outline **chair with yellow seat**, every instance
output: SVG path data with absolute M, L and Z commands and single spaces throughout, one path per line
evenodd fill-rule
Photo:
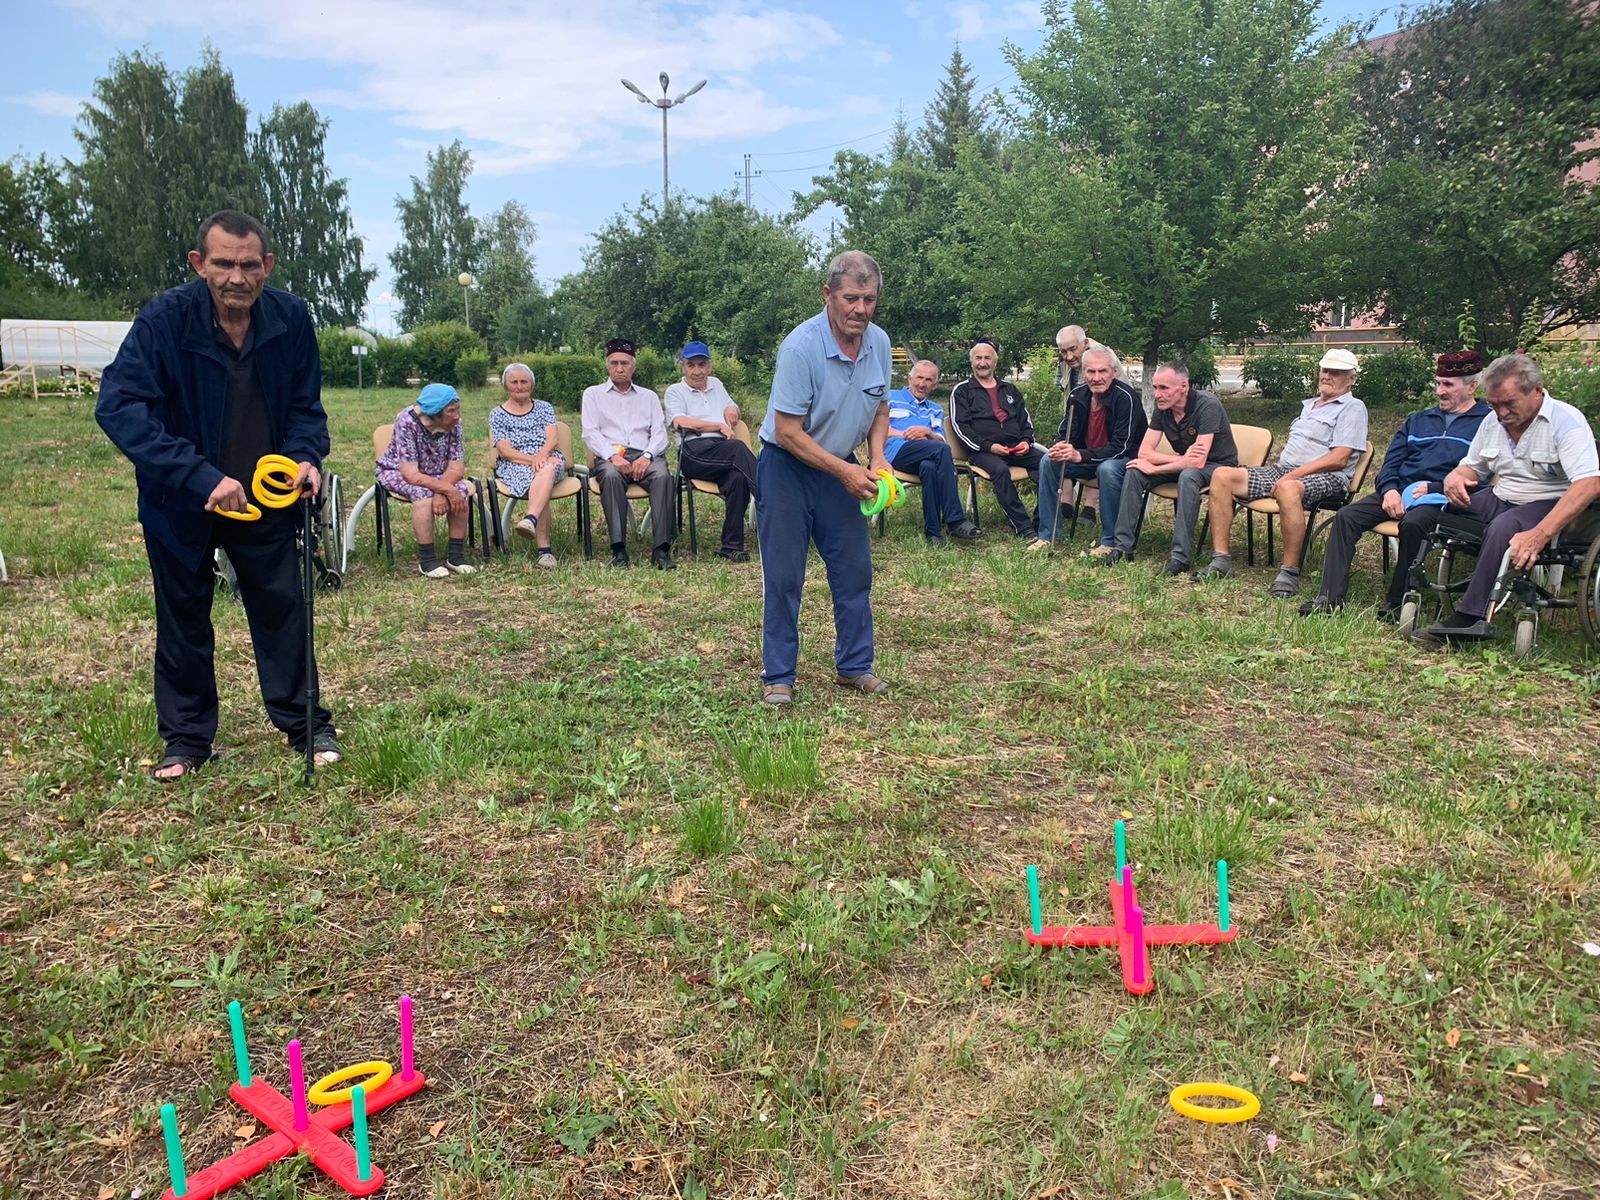
M 385 554 L 388 565 L 392 566 L 394 560 L 391 515 L 389 511 L 390 493 L 377 485 L 376 477 L 374 483 L 359 497 L 346 522 L 343 544 L 343 556 L 347 562 L 362 513 L 370 505 L 374 507 L 377 538 Z M 487 563 L 492 553 L 491 524 L 483 481 L 469 477 L 465 479 L 468 492 L 468 546 L 478 550 L 481 539 L 481 556 Z M 377 426 L 372 435 L 374 470 L 393 440 L 393 423 Z M 395 496 L 396 501 L 411 502 Z
M 682 451 L 680 445 L 678 453 L 678 466 L 675 473 L 679 511 L 678 523 L 681 530 L 687 518 L 691 554 L 697 555 L 697 520 L 695 502 L 696 493 L 721 498 L 721 490 L 715 482 L 690 478 L 682 473 Z M 734 427 L 734 434 L 755 453 L 754 435 L 745 421 L 741 418 Z M 635 498 L 636 489 L 642 496 L 643 489 L 631 484 L 628 494 L 630 501 Z M 755 510 L 752 501 L 751 514 Z
M 1338 511 L 1353 501 L 1365 486 L 1374 455 L 1374 445 L 1369 440 L 1357 459 L 1349 486 L 1338 496 L 1324 500 L 1308 508 L 1308 529 L 1301 563 L 1310 561 L 1316 537 L 1327 528 Z M 1258 500 L 1248 501 L 1241 506 L 1246 513 L 1247 533 L 1247 562 L 1254 566 L 1254 539 L 1253 514 L 1264 515 L 1266 526 L 1266 564 L 1272 565 L 1274 552 L 1273 521 L 1280 516 L 1280 509 L 1276 498 L 1269 496 Z
M 968 503 L 973 524 L 981 529 L 977 485 L 979 480 L 992 481 L 988 471 L 973 464 L 967 446 L 957 437 L 947 437 L 958 477 L 965 474 L 968 481 Z M 1019 483 L 1033 479 L 1027 469 L 1012 465 L 1009 469 L 1012 482 Z

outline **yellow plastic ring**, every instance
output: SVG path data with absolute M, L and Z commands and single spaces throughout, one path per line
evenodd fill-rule
M 393 1075 L 392 1065 L 382 1061 L 369 1061 L 352 1065 L 324 1076 L 311 1086 L 308 1093 L 309 1101 L 319 1106 L 327 1106 L 352 1101 L 354 1085 L 341 1088 L 335 1086 L 371 1076 L 362 1085 L 369 1096 Z
M 262 510 L 254 504 L 247 501 L 245 512 L 215 509 L 215 515 L 237 521 L 247 522 L 260 520 L 262 516 Z
M 1207 1123 L 1220 1124 L 1244 1122 L 1260 1114 L 1261 1105 L 1259 1098 L 1247 1090 L 1230 1084 L 1218 1082 L 1190 1082 L 1173 1089 L 1169 1097 L 1170 1105 L 1183 1116 Z M 1197 1096 L 1214 1097 L 1236 1101 L 1240 1107 L 1218 1108 L 1193 1104 L 1190 1099 Z
M 291 506 L 301 499 L 301 490 L 295 483 L 299 470 L 298 464 L 283 455 L 271 454 L 260 457 L 253 476 L 251 489 L 256 499 L 264 506 L 275 508 L 285 508 Z

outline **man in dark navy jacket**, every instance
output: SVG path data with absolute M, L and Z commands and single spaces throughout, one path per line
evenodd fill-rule
M 298 483 L 320 491 L 322 462 L 329 446 L 316 337 L 303 301 L 265 284 L 274 266 L 265 231 L 253 217 L 226 209 L 204 221 L 188 258 L 199 279 L 159 295 L 143 308 L 102 380 L 95 416 L 109 437 L 136 467 L 139 512 L 153 579 L 156 612 L 155 703 L 165 754 L 152 774 L 163 781 L 193 774 L 211 757 L 218 716 L 211 609 L 214 548 L 223 547 L 232 563 L 250 626 L 262 696 L 270 719 L 302 754 L 309 736 L 319 765 L 338 761 L 341 756 L 327 708 L 315 705 L 312 729 L 306 730 L 306 690 L 318 688 L 314 667 L 307 679 L 305 621 L 296 550 L 299 508 L 263 508 L 260 521 L 222 519 L 216 513 L 247 511 L 246 487 L 262 454 L 281 453 L 298 463 Z
M 1465 350 L 1437 356 L 1435 389 L 1438 405 L 1410 414 L 1389 444 L 1372 493 L 1339 510 L 1330 528 L 1318 596 L 1300 606 L 1301 616 L 1332 612 L 1344 606 L 1356 543 L 1363 534 L 1389 519 L 1399 521 L 1399 553 L 1379 615 L 1385 618 L 1396 616 L 1405 594 L 1410 565 L 1444 508 L 1443 480 L 1465 455 L 1482 421 L 1492 410 L 1475 396 L 1483 363 L 1477 351 Z

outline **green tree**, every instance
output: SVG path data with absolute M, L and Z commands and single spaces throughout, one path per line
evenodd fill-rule
M 537 289 L 522 295 L 501 308 L 494 316 L 492 341 L 503 356 L 523 351 L 552 351 L 565 344 L 570 328 L 570 320 L 563 306 Z
M 65 282 L 61 254 L 61 240 L 71 213 L 71 192 L 64 178 L 65 165 L 53 163 L 42 155 L 33 161 L 18 156 L 0 163 L 0 286 L 59 284 Z
M 918 135 L 918 141 L 936 170 L 947 171 L 954 170 L 958 148 L 963 140 L 972 137 L 985 141 L 991 137 L 988 127 L 989 104 L 986 100 L 973 101 L 976 81 L 956 44 L 934 99 L 926 108 L 924 124 Z
M 1363 210 L 1350 242 L 1360 248 L 1356 272 L 1380 313 L 1422 343 L 1442 348 L 1457 344 L 1456 315 L 1467 298 L 1477 307 L 1479 337 L 1494 349 L 1513 346 L 1524 327 L 1543 333 L 1600 319 L 1600 192 L 1593 183 L 1600 147 L 1594 136 L 1600 110 L 1600 16 L 1593 6 L 1558 0 L 1523 0 L 1515 4 L 1473 0 L 1445 0 L 1408 13 L 1409 23 L 1398 38 L 1368 60 L 1358 90 L 1372 168 L 1362 179 Z
M 510 200 L 492 213 L 482 226 L 485 247 L 475 295 L 474 328 L 484 333 L 492 333 L 499 314 L 509 305 L 523 297 L 538 294 L 533 248 L 536 237 L 536 225 L 524 206 L 516 200 Z M 501 352 L 522 348 L 491 338 L 496 349 Z
M 958 270 L 970 319 L 998 313 L 1021 342 L 1043 341 L 1068 319 L 1087 326 L 1099 340 L 1138 348 L 1150 377 L 1163 346 L 1192 347 L 1212 333 L 1243 336 L 1305 327 L 1330 287 L 1344 247 L 1334 226 L 1346 200 L 1337 181 L 1360 159 L 1349 94 L 1358 61 L 1349 51 L 1352 32 L 1345 27 L 1318 37 L 1315 0 L 1081 0 L 1069 7 L 1058 1 L 1045 4 L 1046 40 L 1036 55 L 1013 53 L 1028 143 L 1011 164 L 990 164 L 966 148 L 961 155 L 959 212 L 968 236 L 945 255 Z
M 238 97 L 232 73 L 224 67 L 214 48 L 205 47 L 200 64 L 185 72 L 180 85 L 178 141 L 174 175 L 162 181 L 171 197 L 179 230 L 187 230 L 189 238 L 205 216 L 229 207 L 254 214 L 258 209 L 259 194 L 249 155 L 248 136 L 248 112 Z
M 162 60 L 137 52 L 114 59 L 109 76 L 96 80 L 92 98 L 83 108 L 75 135 L 83 153 L 73 172 L 77 208 L 66 244 L 67 271 L 86 288 L 136 306 L 163 289 L 182 281 L 188 268 L 183 258 L 196 226 L 185 228 L 184 207 L 169 191 L 169 181 L 179 177 L 181 146 L 176 83 Z
M 250 140 L 250 155 L 260 200 L 256 212 L 272 238 L 277 264 L 272 283 L 301 297 L 318 325 L 349 326 L 359 322 L 376 269 L 362 267 L 363 240 L 354 233 L 345 179 L 332 177 L 325 160 L 325 141 L 328 125 L 310 104 L 302 101 L 287 108 L 275 105 L 270 114 L 260 120 Z
M 413 176 L 411 197 L 397 196 L 396 206 L 400 221 L 400 241 L 388 257 L 394 270 L 394 292 L 402 304 L 401 323 L 409 329 L 451 302 L 461 303 L 461 289 L 456 280 L 460 273 L 480 271 L 485 249 L 481 228 L 468 210 L 463 195 L 472 167 L 470 152 L 458 140 L 427 155 L 426 180 Z

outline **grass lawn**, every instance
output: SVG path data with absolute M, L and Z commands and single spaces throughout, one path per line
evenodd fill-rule
M 350 759 L 311 790 L 261 710 L 241 609 L 217 602 L 222 758 L 190 785 L 161 788 L 142 776 L 158 750 L 150 692 L 153 614 L 129 467 L 97 431 L 88 400 L 0 400 L 10 442 L 0 465 L 0 542 L 16 582 L 0 592 L 0 814 L 0 1196 L 156 1197 L 166 1182 L 158 1106 L 177 1104 L 191 1172 L 242 1145 L 252 1119 L 231 1103 L 227 1001 L 244 1003 L 256 1073 L 287 1091 L 283 1042 L 300 1037 L 312 1077 L 365 1058 L 397 1059 L 394 998 L 414 995 L 425 1093 L 373 1119 L 372 1150 L 396 1197 L 1492 1197 L 1589 1198 L 1600 1192 L 1600 961 L 1582 948 L 1600 939 L 1597 681 L 1570 612 L 1549 620 L 1534 658 L 1417 650 L 1359 609 L 1312 621 L 1266 596 L 1267 567 L 1209 586 L 1156 578 L 1170 507 L 1155 505 L 1138 563 L 1100 571 L 1077 554 L 1023 555 L 987 494 L 980 546 L 925 548 L 916 512 L 897 510 L 875 552 L 879 668 L 896 691 L 878 703 L 831 686 L 831 620 L 820 569 L 807 588 L 798 700 L 787 712 L 758 705 L 760 566 L 686 560 L 675 574 L 583 563 L 569 503 L 557 507 L 559 570 L 536 570 L 526 547 L 473 579 L 420 580 L 403 518 L 394 572 L 381 566 L 367 522 L 345 590 L 318 597 L 319 661 Z M 1154 952 L 1154 993 L 1127 996 L 1111 952 L 1030 949 L 1024 867 L 1038 864 L 1049 923 L 1104 922 L 1116 818 L 1123 817 L 1150 921 L 1212 920 L 1215 859 L 1230 861 L 1235 944 Z M 327 394 L 350 503 L 370 479 L 370 431 L 405 402 L 400 392 Z M 1260 1095 L 1262 1114 L 1244 1125 L 1204 1126 L 1173 1114 L 1167 1091 L 1194 1079 L 1228 1080 Z M 338 1195 L 306 1160 L 288 1161 L 240 1193 L 257 1199 Z M 1377 546 L 1366 540 L 1354 599 L 1377 598 Z M 490 395 L 468 397 L 469 438 L 482 445 Z M 1287 414 L 1236 404 L 1235 419 L 1286 428 Z M 720 504 L 703 505 L 702 555 L 713 548 Z M 1372 437 L 1381 448 L 1403 414 L 1378 412 Z

